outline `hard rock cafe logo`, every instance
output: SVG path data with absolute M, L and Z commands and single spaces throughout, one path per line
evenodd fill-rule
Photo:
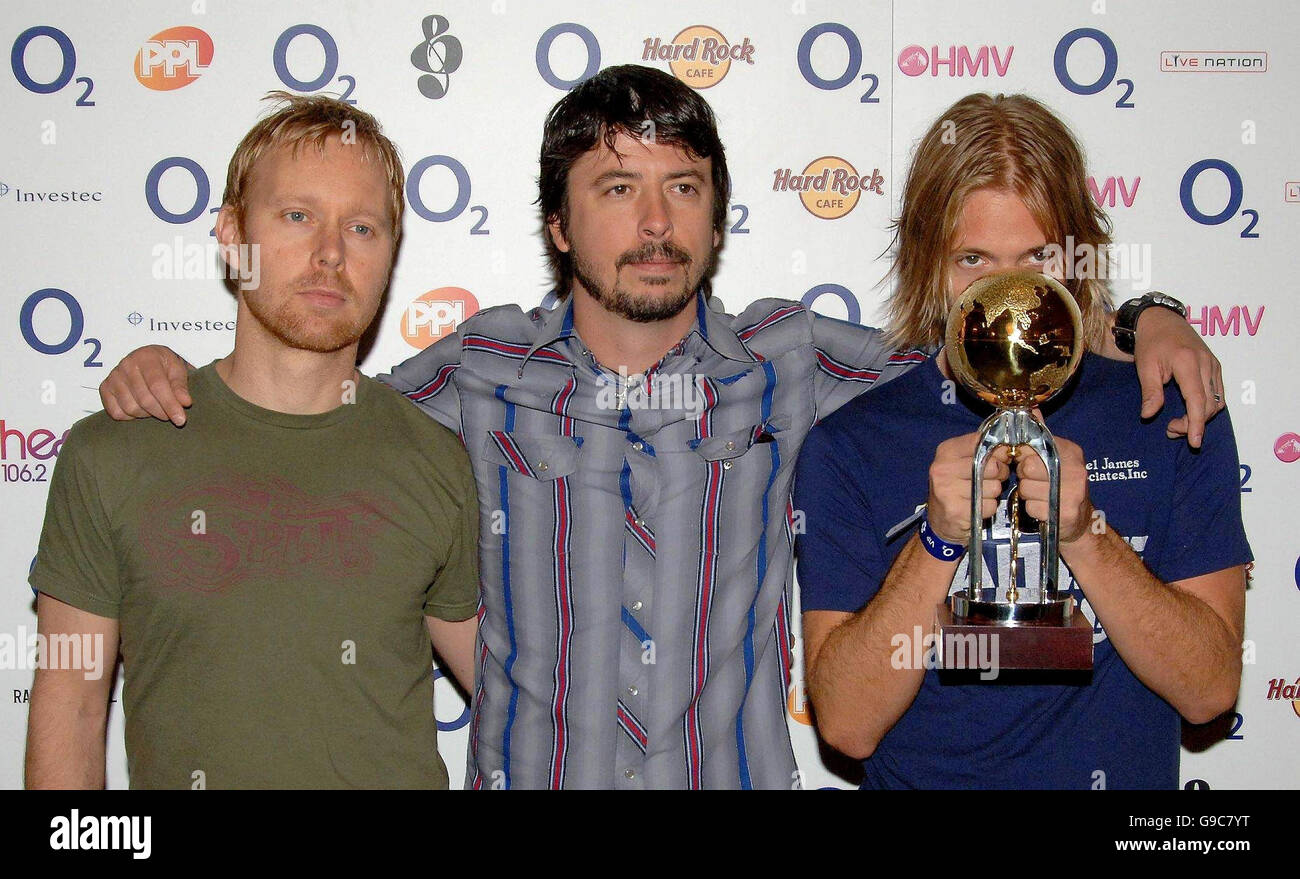
M 1294 712 L 1300 718 L 1300 678 L 1290 682 L 1285 678 L 1276 678 L 1269 681 L 1266 699 L 1270 701 L 1289 701 Z
M 753 66 L 755 47 L 746 36 L 738 43 L 731 43 L 718 31 L 705 25 L 696 25 L 684 29 L 669 42 L 658 38 L 645 38 L 642 61 L 667 61 L 674 76 L 693 88 L 704 89 L 716 85 L 727 75 L 733 62 L 742 62 Z
M 805 167 L 801 173 L 796 173 L 790 168 L 775 169 L 772 191 L 796 191 L 804 207 L 815 216 L 824 219 L 837 219 L 846 215 L 855 208 L 864 193 L 874 193 L 878 196 L 883 196 L 884 179 L 877 167 L 870 172 L 861 174 L 847 161 L 834 155 L 816 159 Z
M 457 287 L 445 287 L 428 291 L 410 303 L 403 314 L 401 322 L 402 336 L 411 346 L 422 350 L 457 329 L 460 323 L 477 312 L 480 308 L 476 298 L 470 291 Z

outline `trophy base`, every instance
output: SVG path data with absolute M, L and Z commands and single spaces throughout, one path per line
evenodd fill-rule
M 1084 672 L 1093 669 L 1093 627 L 1082 613 L 1074 613 L 1074 599 L 1068 596 L 1058 601 L 1017 605 L 996 605 L 1004 615 L 1002 619 L 992 619 L 980 613 L 989 602 L 971 602 L 959 593 L 937 609 L 935 628 L 938 668 L 944 670 L 966 670 L 978 668 L 973 659 L 996 657 L 996 670 L 1023 671 L 1061 671 Z M 971 615 L 960 615 L 954 611 L 954 605 L 972 611 Z M 985 646 L 980 639 L 992 639 L 997 647 Z M 1017 608 L 1038 608 L 1018 612 Z M 981 674 L 981 680 L 994 679 Z

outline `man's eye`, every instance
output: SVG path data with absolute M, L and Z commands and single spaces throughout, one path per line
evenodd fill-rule
M 621 195 L 626 194 L 629 190 L 628 184 L 616 184 L 609 188 L 610 194 Z
M 371 227 L 365 224 L 354 224 L 352 228 L 359 234 L 366 236 L 371 235 L 373 231 Z
M 967 267 L 976 267 L 979 263 L 980 257 L 975 254 L 967 254 L 960 257 L 958 261 L 960 265 Z
M 698 191 L 696 185 L 689 183 L 680 183 L 675 186 L 681 194 L 692 194 Z
M 1045 249 L 1041 248 L 1031 253 L 1031 259 L 1035 262 L 1043 262 L 1047 260 L 1047 254 Z
M 300 222 L 306 220 L 306 214 L 302 211 L 295 210 L 289 212 L 284 216 L 294 222 Z

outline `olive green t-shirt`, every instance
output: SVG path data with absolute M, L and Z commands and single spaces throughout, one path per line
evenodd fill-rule
M 119 620 L 128 760 L 131 787 L 286 788 L 445 788 L 449 780 L 436 746 L 431 650 L 425 615 L 455 622 L 475 615 L 478 596 L 476 491 L 467 455 L 457 437 L 389 388 L 362 376 L 352 401 L 320 415 L 290 415 L 262 409 L 233 394 L 210 364 L 191 375 L 192 406 L 184 429 L 151 419 L 118 424 L 100 412 L 75 424 L 56 461 L 32 584 L 39 591 L 85 611 Z

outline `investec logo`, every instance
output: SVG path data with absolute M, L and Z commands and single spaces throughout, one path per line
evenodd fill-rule
M 423 349 L 456 330 L 462 322 L 480 309 L 477 299 L 470 291 L 455 287 L 446 287 L 428 291 L 409 303 L 402 317 L 401 330 L 403 338 L 414 348 Z
M 1162 51 L 1160 57 L 1160 68 L 1161 72 L 1223 73 L 1248 72 L 1257 73 L 1268 72 L 1268 52 L 1218 51 Z
M 990 63 L 995 76 L 1002 77 L 1006 75 L 1014 50 L 1014 46 L 1008 46 L 1002 49 L 996 46 L 981 46 L 972 54 L 971 47 L 951 45 L 942 50 L 937 44 L 927 48 L 914 44 L 904 48 L 898 55 L 897 64 L 900 71 L 910 77 L 922 76 L 928 69 L 932 77 L 939 77 L 941 68 L 945 69 L 947 76 L 977 76 L 988 77 L 990 73 Z
M 855 208 L 864 192 L 872 192 L 882 197 L 884 180 L 878 168 L 860 175 L 850 163 L 836 156 L 825 156 L 817 159 L 807 165 L 801 173 L 794 173 L 791 168 L 779 168 L 774 171 L 773 192 L 796 191 L 805 208 L 815 216 L 825 219 L 837 219 L 846 215 Z
M 134 72 L 139 82 L 150 89 L 163 91 L 179 89 L 195 81 L 211 64 L 215 52 L 212 38 L 199 28 L 179 25 L 160 32 L 144 42 L 135 59 Z
M 674 76 L 693 88 L 702 89 L 714 86 L 726 76 L 733 61 L 742 61 L 749 65 L 754 65 L 755 47 L 746 36 L 740 43 L 732 44 L 718 31 L 703 24 L 686 28 L 670 41 L 665 42 L 659 38 L 644 38 L 642 61 L 667 61 Z

